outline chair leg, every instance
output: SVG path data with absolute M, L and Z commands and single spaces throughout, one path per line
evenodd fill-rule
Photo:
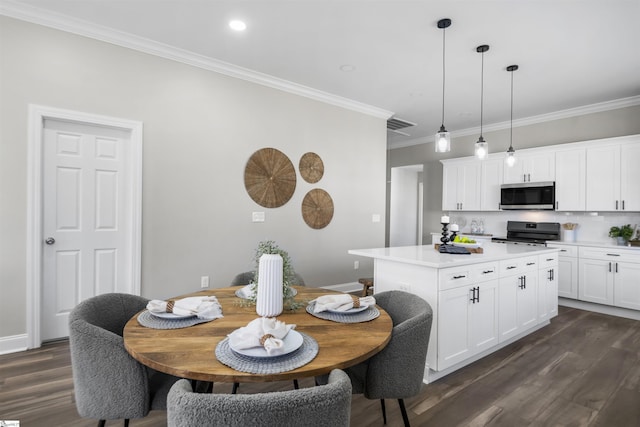
M 129 425 L 129 419 L 125 419 L 124 422 L 124 427 L 128 427 Z
M 98 425 L 98 427 L 104 427 L 106 422 L 106 420 L 99 420 Z
M 296 390 L 300 389 L 299 388 L 298 380 L 296 379 L 293 380 L 294 389 Z
M 232 392 L 231 394 L 236 394 L 237 390 L 239 386 L 239 383 L 235 382 L 233 385 Z
M 398 399 L 398 401 L 401 411 L 404 422 L 405 427 L 410 427 L 410 424 L 406 410 L 403 399 Z
M 384 424 L 386 425 L 387 420 L 386 419 L 386 411 L 384 399 L 380 399 L 381 406 L 383 417 Z

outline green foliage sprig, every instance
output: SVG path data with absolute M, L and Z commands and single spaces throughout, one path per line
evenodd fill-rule
M 255 303 L 257 296 L 257 286 L 259 275 L 259 261 L 261 256 L 265 254 L 277 254 L 281 256 L 283 260 L 283 303 L 291 310 L 296 310 L 305 303 L 295 301 L 291 286 L 295 284 L 296 276 L 288 252 L 282 249 L 272 240 L 259 242 L 254 255 L 255 268 L 254 273 L 254 277 L 252 283 L 252 296 L 251 301 Z

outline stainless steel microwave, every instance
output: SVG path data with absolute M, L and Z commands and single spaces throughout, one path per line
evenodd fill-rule
M 500 208 L 504 210 L 555 210 L 555 182 L 526 182 L 528 183 L 504 184 L 501 187 L 501 197 Z

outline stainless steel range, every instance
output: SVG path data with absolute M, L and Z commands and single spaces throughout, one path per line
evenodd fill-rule
M 561 239 L 560 223 L 538 222 L 508 221 L 507 226 L 507 234 L 506 238 L 494 237 L 491 241 L 501 243 L 522 244 L 538 246 L 546 246 L 546 241 L 556 241 Z

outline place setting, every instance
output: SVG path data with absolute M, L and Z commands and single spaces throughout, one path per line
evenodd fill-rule
M 359 323 L 373 320 L 380 316 L 380 311 L 375 307 L 376 302 L 374 296 L 359 297 L 348 294 L 331 294 L 321 296 L 309 302 L 306 308 L 307 313 L 322 319 L 343 323 Z
M 274 317 L 260 317 L 253 320 L 247 325 L 232 332 L 217 345 L 215 351 L 216 358 L 223 364 L 239 371 L 256 374 L 272 374 L 284 372 L 295 369 L 308 363 L 315 358 L 318 352 L 318 343 L 311 336 L 295 330 L 296 324 L 287 324 Z
M 143 326 L 155 329 L 178 329 L 193 326 L 197 324 L 204 323 L 223 317 L 221 306 L 215 296 L 196 296 L 179 299 L 166 301 L 162 300 L 152 300 L 148 302 L 146 309 L 138 315 L 137 320 Z

